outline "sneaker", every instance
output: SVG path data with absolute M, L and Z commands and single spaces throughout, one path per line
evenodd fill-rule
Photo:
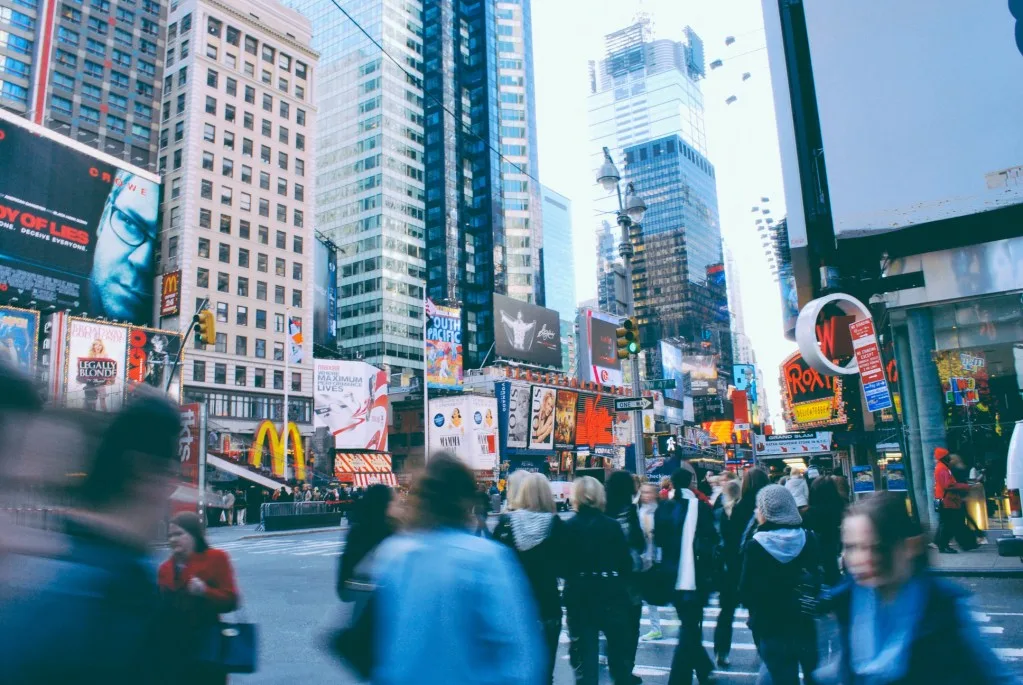
M 599 655 L 598 658 L 598 664 L 601 666 L 607 666 L 608 661 L 606 655 Z
M 716 662 L 719 669 L 726 670 L 730 667 L 730 662 L 727 656 L 718 656 Z
M 645 641 L 654 640 L 658 640 L 663 639 L 663 635 L 662 631 L 654 629 L 650 631 L 646 634 L 641 637 L 641 640 Z
M 939 552 L 943 554 L 957 554 L 959 550 L 949 547 L 943 549 L 939 549 Z

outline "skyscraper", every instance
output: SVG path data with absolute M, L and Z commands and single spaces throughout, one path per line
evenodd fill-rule
M 27 0 L 0 0 L 0 106 L 96 149 L 143 168 L 155 170 L 165 47 L 167 0 L 72 0 L 68 2 Z
M 343 356 L 361 359 L 396 373 L 422 369 L 423 308 L 426 261 L 424 234 L 424 213 L 423 24 L 418 5 L 398 0 L 357 0 L 344 3 L 352 21 L 331 3 L 318 0 L 287 0 L 287 4 L 307 16 L 313 27 L 313 47 L 321 54 L 317 80 L 318 137 L 315 142 L 316 170 L 315 227 L 338 246 L 338 336 Z M 383 48 L 387 56 L 359 30 L 362 25 Z
M 563 370 L 575 369 L 575 348 L 574 321 L 577 308 L 575 281 L 574 256 L 571 216 L 571 200 L 545 186 L 542 188 L 543 206 L 543 254 L 544 280 L 546 288 L 546 306 L 559 312 L 563 353 L 562 366 Z
M 542 263 L 541 190 L 539 186 L 532 73 L 531 13 L 529 0 L 486 0 L 468 4 L 452 0 L 423 0 L 424 41 L 426 214 L 428 294 L 435 300 L 461 304 L 463 311 L 463 349 L 466 368 L 479 367 L 488 356 L 494 340 L 493 297 L 494 292 L 541 305 L 545 302 Z
M 312 432 L 312 336 L 307 333 L 297 350 L 293 350 L 289 319 L 300 327 L 312 325 L 314 235 L 312 231 L 313 161 L 309 154 L 315 132 L 314 81 L 317 57 L 310 47 L 311 29 L 305 18 L 273 0 L 180 0 L 170 13 L 168 53 L 175 51 L 184 59 L 169 59 L 171 88 L 164 95 L 170 106 L 160 136 L 160 166 L 164 171 L 160 273 L 181 271 L 181 316 L 162 319 L 161 327 L 183 330 L 199 305 L 208 299 L 217 330 L 213 348 L 189 342 L 182 371 L 185 400 L 206 402 L 211 420 L 230 436 L 234 447 L 244 447 L 260 421 L 283 419 L 285 387 L 290 398 L 288 416 L 306 432 Z

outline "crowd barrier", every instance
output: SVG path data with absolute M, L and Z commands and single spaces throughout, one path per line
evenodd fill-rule
M 309 502 L 271 502 L 262 504 L 260 514 L 261 529 L 268 531 L 292 530 L 303 528 L 323 527 L 340 525 L 341 519 L 343 515 L 344 503 L 336 502 L 313 501 Z

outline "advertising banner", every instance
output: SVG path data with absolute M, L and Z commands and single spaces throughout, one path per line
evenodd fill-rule
M 869 318 L 849 324 L 853 348 L 858 367 L 868 411 L 875 412 L 892 407 L 892 401 L 885 376 L 885 371 L 875 333 L 873 323 Z
M 554 442 L 557 449 L 571 450 L 575 448 L 577 406 L 579 393 L 566 390 L 557 390 L 556 407 L 555 432 Z
M 470 411 L 472 434 L 472 460 L 468 465 L 475 470 L 490 470 L 497 466 L 499 453 L 498 444 L 497 399 L 472 395 L 467 398 Z
M 531 399 L 529 442 L 530 449 L 553 449 L 556 400 L 556 389 L 533 385 Z
M 749 400 L 747 392 L 743 390 L 736 390 L 732 393 L 733 417 L 736 431 L 750 431 L 750 423 Z
M 660 341 L 660 351 L 662 366 L 662 378 L 675 380 L 675 388 L 665 389 L 664 393 L 666 397 L 680 402 L 684 401 L 686 384 L 682 360 L 682 353 L 681 349 L 665 341 Z
M 126 375 L 125 368 L 128 328 L 70 317 L 66 347 L 64 378 L 64 395 L 67 407 L 107 411 L 115 411 L 121 408 L 124 396 Z
M 713 355 L 683 355 L 681 364 L 682 372 L 690 374 L 692 393 L 694 397 L 717 395 L 717 358 Z
M 176 369 L 174 363 L 182 349 L 183 340 L 181 334 L 134 327 L 128 330 L 127 369 L 128 388 L 143 384 L 165 391 L 170 380 L 168 395 L 176 401 L 180 401 L 181 391 L 180 364 Z
M 300 364 L 303 360 L 303 343 L 302 324 L 300 320 L 295 317 L 288 316 L 288 337 L 289 359 L 289 364 Z
M 158 232 L 159 178 L 136 168 L 115 166 L 112 158 L 91 155 L 58 135 L 5 114 L 0 117 L 0 302 L 35 300 L 40 305 L 144 325 L 152 322 L 153 310 L 154 258 Z
M 561 367 L 560 319 L 556 311 L 530 304 L 494 293 L 495 354 L 500 357 L 517 360 L 532 364 L 557 368 Z
M 321 240 L 316 240 L 314 248 L 313 339 L 314 345 L 334 349 L 337 343 L 337 252 L 333 246 Z
M 497 399 L 469 395 L 430 399 L 431 426 L 430 435 L 430 451 L 434 454 L 444 451 L 452 453 L 473 470 L 492 470 L 497 464 L 498 446 Z
M 735 364 L 733 367 L 733 384 L 736 390 L 743 391 L 747 391 L 752 387 L 755 382 L 755 367 L 750 364 Z
M 506 447 L 516 449 L 524 449 L 528 447 L 530 407 L 531 394 L 529 385 L 508 383 L 508 403 L 506 417 L 507 434 Z
M 181 475 L 184 480 L 194 486 L 198 486 L 198 481 L 201 433 L 201 406 L 197 403 L 180 405 L 182 428 L 179 441 L 179 455 L 181 466 Z
M 616 330 L 618 325 L 618 317 L 589 309 L 585 309 L 580 312 L 577 322 L 581 336 L 579 348 L 578 378 L 585 382 L 592 382 L 609 386 L 622 385 L 622 372 L 621 361 L 617 356 Z
M 843 394 L 843 381 L 841 376 L 824 376 L 809 367 L 801 355 L 797 351 L 782 363 L 783 400 L 789 426 L 796 429 L 843 424 L 847 422 L 846 406 Z
M 427 304 L 428 322 L 426 334 L 426 359 L 428 388 L 435 388 L 457 390 L 462 389 L 463 373 L 461 317 L 461 309 Z
M 39 329 L 39 313 L 34 311 L 20 309 L 12 307 L 0 306 L 0 361 L 5 362 L 22 371 L 31 374 L 35 371 L 36 364 L 36 354 Z
M 325 427 L 334 438 L 335 448 L 344 450 L 359 449 L 378 451 L 387 451 L 388 430 L 387 426 L 388 404 L 386 373 L 366 362 L 314 359 L 314 428 Z
M 614 410 L 614 395 L 580 393 L 577 405 L 576 432 L 576 445 L 580 448 L 584 447 L 595 454 L 606 456 L 613 455 L 615 440 L 615 432 L 616 416 Z
M 710 437 L 710 444 L 729 444 L 733 443 L 734 427 L 733 421 L 725 420 L 702 422 L 702 428 Z
M 160 313 L 160 317 L 177 316 L 180 312 L 181 270 L 176 270 L 162 275 L 161 282 Z
M 832 435 L 830 431 L 779 434 L 767 436 L 755 435 L 754 450 L 756 456 L 760 458 L 775 457 L 804 456 L 830 453 L 831 449 Z

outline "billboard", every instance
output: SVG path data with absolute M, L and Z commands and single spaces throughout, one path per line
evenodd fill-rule
M 325 427 L 334 438 L 335 448 L 344 450 L 359 449 L 378 451 L 386 451 L 388 438 L 387 419 L 388 410 L 387 377 L 385 372 L 365 362 L 336 360 L 314 359 L 314 428 Z
M 505 432 L 503 447 L 517 449 L 524 449 L 528 447 L 528 442 L 530 407 L 530 386 L 521 384 L 504 382 L 496 384 L 500 412 Z
M 609 457 L 614 455 L 615 435 L 617 416 L 614 411 L 614 395 L 581 393 L 577 405 L 576 430 L 576 445 L 581 448 L 585 447 L 596 456 Z
M 846 406 L 843 393 L 843 380 L 841 376 L 825 376 L 809 367 L 799 352 L 795 352 L 782 363 L 782 391 L 787 423 L 793 428 L 798 429 L 843 424 L 847 422 Z
M 465 462 L 472 470 L 492 470 L 498 463 L 498 440 L 497 399 L 475 396 L 454 396 L 430 399 L 430 451 L 434 454 L 444 451 L 449 452 Z
M 33 373 L 36 365 L 36 355 L 39 330 L 39 316 L 38 312 L 10 307 L 0 307 L 0 360 L 29 374 Z
M 461 309 L 434 305 L 428 308 L 428 319 L 425 350 L 426 356 L 428 387 L 457 390 L 462 389 L 463 373 Z
M 830 203 L 836 237 L 845 238 L 899 229 L 922 223 L 991 210 L 1023 202 L 1023 144 L 1019 116 L 1023 105 L 1023 55 L 1018 2 L 935 3 L 931 0 L 868 0 L 864 2 L 803 2 L 822 137 Z M 949 142 L 955 149 L 955 164 L 949 164 Z M 955 84 L 955 96 L 949 97 L 949 84 Z
M 554 441 L 556 449 L 571 450 L 575 448 L 577 405 L 579 393 L 566 390 L 557 390 Z
M 115 411 L 120 409 L 123 403 L 126 377 L 125 368 L 128 328 L 75 318 L 70 318 L 66 346 L 64 377 L 64 395 L 67 407 L 106 411 Z
M 128 330 L 127 343 L 127 367 L 126 371 L 129 389 L 136 385 L 142 384 L 165 390 L 176 401 L 180 401 L 181 391 L 180 365 L 174 366 L 183 348 L 183 340 L 180 334 L 137 327 L 133 327 Z
M 556 390 L 552 388 L 533 385 L 531 399 L 530 414 L 529 449 L 553 449 L 556 401 Z
M 683 355 L 681 364 L 682 372 L 690 374 L 692 395 L 695 397 L 717 395 L 717 358 L 713 355 Z
M 828 431 L 792 433 L 765 436 L 756 434 L 754 446 L 757 458 L 772 457 L 787 457 L 826 453 L 830 452 L 832 439 L 832 433 Z
M 337 344 L 337 252 L 333 245 L 321 240 L 317 239 L 314 246 L 313 341 L 314 345 L 334 349 Z
M 16 295 L 21 302 L 35 300 L 38 305 L 142 324 L 152 321 L 159 204 L 159 178 L 109 157 L 89 152 L 63 137 L 4 113 L 0 120 L 0 301 L 7 302 Z
M 561 367 L 560 319 L 556 311 L 530 304 L 494 293 L 495 354 L 500 357 L 517 360 L 531 364 L 557 368 Z
M 160 317 L 177 316 L 180 312 L 181 271 L 176 270 L 162 275 L 161 280 L 160 313 Z
M 675 380 L 675 388 L 664 390 L 665 397 L 681 402 L 685 400 L 685 378 L 684 374 L 681 349 L 663 340 L 660 343 L 660 352 L 662 367 L 662 378 Z
M 618 318 L 611 315 L 589 309 L 585 309 L 580 312 L 577 322 L 581 338 L 579 347 L 578 380 L 610 386 L 623 385 L 621 360 L 617 357 L 617 336 Z

